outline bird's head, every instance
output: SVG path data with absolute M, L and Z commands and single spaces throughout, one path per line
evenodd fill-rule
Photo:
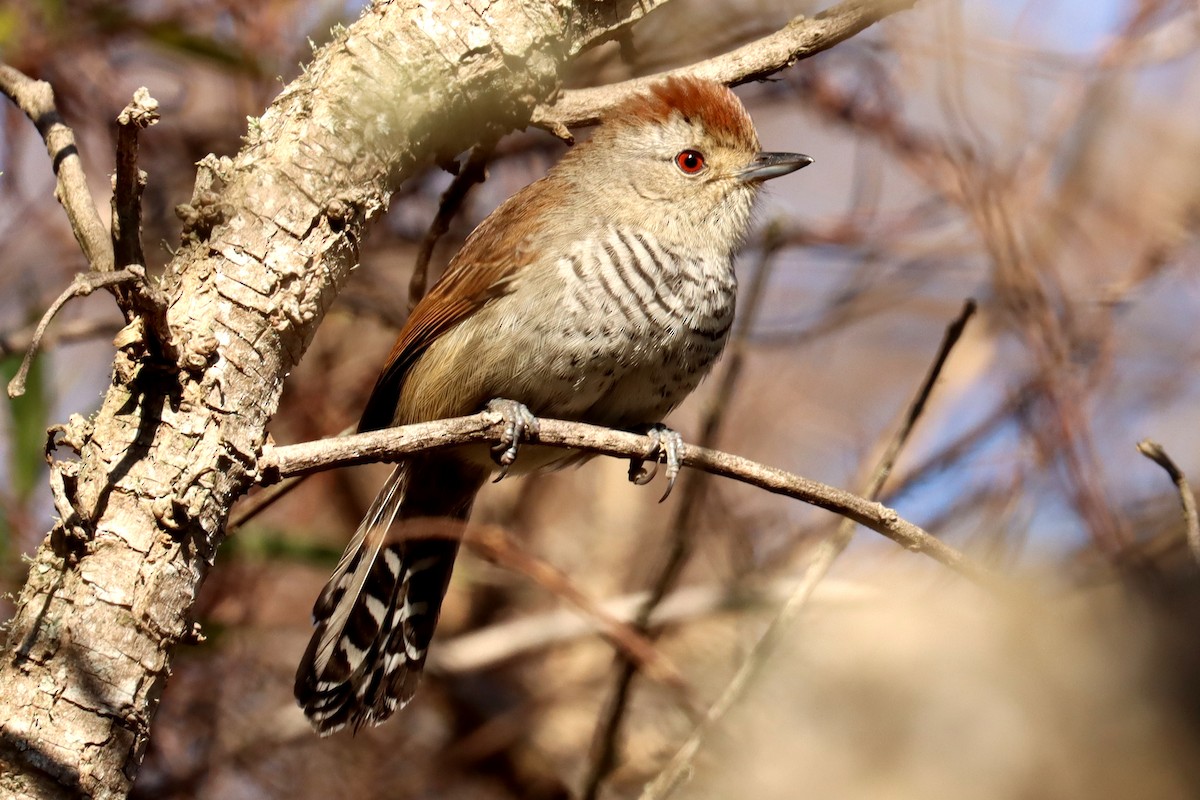
M 710 246 L 717 253 L 730 253 L 741 241 L 749 227 L 752 205 L 762 183 L 812 163 L 812 159 L 801 154 L 761 152 L 755 127 L 740 100 L 725 85 L 701 79 L 672 77 L 652 84 L 608 113 L 591 139 L 568 155 L 560 169 L 584 189 L 594 207 L 592 211 L 601 219 L 650 229 L 662 241 L 691 247 Z

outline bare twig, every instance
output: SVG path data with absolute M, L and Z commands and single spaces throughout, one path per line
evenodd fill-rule
M 601 632 L 621 653 L 649 671 L 655 680 L 671 688 L 685 707 L 695 711 L 690 689 L 681 673 L 641 631 L 610 614 L 603 606 L 580 590 L 565 573 L 547 562 L 527 552 L 509 533 L 499 526 L 468 524 L 465 543 L 480 553 L 530 578 L 533 582 L 574 605 L 595 622 Z M 446 519 L 432 522 L 446 524 Z
M 242 500 L 230 514 L 226 527 L 226 534 L 231 534 L 251 519 L 255 517 L 288 494 L 305 481 L 308 474 L 289 477 L 258 492 Z
M 742 695 L 759 668 L 776 648 L 782 635 L 811 597 L 815 588 L 852 539 L 855 524 L 849 519 L 844 519 L 836 533 L 822 544 L 789 598 L 752 649 L 733 678 L 700 723 L 662 771 L 643 791 L 642 800 L 659 800 L 670 796 L 690 770 L 693 761 L 707 735 Z M 904 419 L 892 438 L 870 480 L 865 494 L 869 498 L 876 496 L 890 475 L 896 459 L 924 408 L 947 358 L 976 308 L 974 300 L 967 300 L 959 316 L 947 328 L 937 355 L 908 409 Z
M 701 447 L 710 447 L 715 443 L 741 373 L 747 336 L 755 322 L 776 254 L 782 243 L 779 224 L 771 224 L 765 230 L 759 262 L 745 296 L 729 348 L 727 364 L 704 416 L 698 441 Z M 634 623 L 641 632 L 647 632 L 650 618 L 658 604 L 676 583 L 690 554 L 694 524 L 701 501 L 706 474 L 694 473 L 687 477 L 676 505 L 670 529 L 668 550 L 654 576 L 646 602 L 638 613 Z M 625 659 L 619 663 L 612 691 L 593 738 L 593 752 L 582 795 L 585 800 L 595 800 L 606 778 L 616 766 L 620 733 L 637 667 L 632 661 Z
M 111 243 L 89 191 L 72 130 L 64 124 L 55 106 L 53 90 L 49 83 L 32 79 L 9 65 L 0 65 L 0 89 L 29 117 L 45 140 L 57 181 L 55 196 L 64 208 L 73 232 L 91 268 L 99 272 L 113 271 L 114 257 Z
M 59 345 L 92 339 L 111 338 L 119 331 L 123 324 L 114 318 L 81 319 L 60 323 L 53 332 L 47 332 L 41 339 L 39 350 L 43 351 Z M 37 324 L 33 324 L 18 330 L 0 334 L 0 357 L 28 351 L 37 330 Z
M 159 122 L 158 103 L 143 86 L 135 92 L 132 102 L 126 106 L 118 117 L 116 167 L 113 179 L 112 218 L 112 238 L 116 268 L 120 269 L 135 264 L 146 265 L 141 239 L 141 197 L 146 184 L 146 175 L 138 169 L 138 131 Z
M 494 624 L 440 643 L 430 654 L 429 670 L 454 673 L 468 672 L 492 667 L 541 649 L 574 641 L 595 633 L 599 627 L 595 620 L 567 610 L 557 610 Z M 771 607 L 783 603 L 794 593 L 798 578 L 783 578 L 761 588 L 732 587 L 722 584 L 688 586 L 674 591 L 661 601 L 650 618 L 649 627 L 654 629 L 725 612 Z M 600 607 L 615 619 L 625 623 L 633 623 L 649 597 L 649 592 L 639 592 L 600 602 Z M 821 585 L 820 598 L 836 604 L 859 602 L 875 595 L 869 586 L 826 580 Z
M 475 146 L 442 196 L 435 217 L 420 244 L 409 286 L 409 306 L 411 310 L 424 295 L 426 291 L 429 264 L 436 244 L 449 228 L 451 222 L 457 213 L 471 188 L 486 179 L 486 165 L 492 151 L 492 145 L 479 144 Z
M 798 16 L 778 31 L 730 52 L 680 69 L 601 87 L 564 91 L 553 106 L 535 109 L 532 123 L 570 141 L 569 126 L 594 125 L 604 113 L 651 83 L 668 75 L 686 75 L 705 78 L 731 85 L 736 85 L 762 79 L 850 38 L 885 17 L 912 7 L 916 0 L 845 0 L 813 17 Z
M 946 329 L 937 354 L 907 411 L 904 419 L 894 435 L 864 493 L 868 497 L 873 498 L 878 495 L 894 467 L 897 458 L 917 421 L 921 415 L 949 356 L 976 310 L 978 304 L 972 299 L 967 299 L 959 314 Z
M 1194 558 L 1200 563 L 1200 517 L 1198 517 L 1196 499 L 1185 475 L 1160 444 L 1147 438 L 1137 444 L 1138 451 L 1164 469 L 1175 484 L 1179 495 L 1184 517 L 1187 543 Z
M 683 465 L 748 484 L 837 513 L 883 535 L 911 551 L 924 554 L 979 583 L 1000 588 L 995 574 L 901 517 L 895 511 L 851 493 L 731 454 L 685 444 L 679 457 Z M 502 415 L 486 410 L 478 414 L 369 432 L 346 437 L 282 446 L 265 445 L 259 463 L 264 482 L 344 466 L 395 460 L 410 454 L 468 444 L 497 443 L 503 439 L 506 427 Z M 653 441 L 647 436 L 583 423 L 539 418 L 539 430 L 532 443 L 625 458 L 643 457 Z
M 138 168 L 138 132 L 159 122 L 158 103 L 144 86 L 135 91 L 133 98 L 117 118 L 118 126 L 116 168 L 113 178 L 112 219 L 112 239 L 116 268 L 145 267 L 145 256 L 141 239 L 141 201 L 147 175 Z M 140 316 L 145 326 L 145 340 L 154 355 L 172 363 L 180 359 L 167 323 L 167 301 L 165 295 L 148 277 L 118 294 L 118 302 L 129 321 Z
M 17 373 L 10 382 L 7 389 L 9 396 L 14 398 L 24 394 L 27 375 L 32 361 L 38 350 L 47 326 L 60 309 L 72 298 L 90 295 L 95 290 L 101 288 L 110 288 L 122 283 L 142 280 L 146 276 L 142 267 L 129 267 L 119 271 L 81 273 L 55 301 L 44 314 L 34 332 L 22 363 Z

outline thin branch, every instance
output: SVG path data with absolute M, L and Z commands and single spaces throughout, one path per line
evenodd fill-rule
M 409 286 L 409 305 L 411 310 L 425 294 L 427 285 L 429 264 L 436 244 L 448 230 L 451 222 L 458 212 L 471 188 L 486 179 L 486 165 L 493 149 L 492 145 L 479 144 L 474 147 L 441 198 L 436 215 L 420 244 Z
M 683 465 L 742 482 L 840 514 L 892 540 L 913 552 L 924 554 L 978 583 L 1000 589 L 998 576 L 901 517 L 894 510 L 851 493 L 731 454 L 685 444 L 680 455 Z M 341 438 L 281 446 L 264 445 L 259 465 L 263 482 L 344 466 L 395 460 L 416 453 L 468 444 L 496 443 L 504 439 L 505 423 L 500 413 L 485 411 L 478 414 L 369 432 Z M 643 457 L 651 445 L 650 437 L 578 422 L 540 419 L 538 435 L 530 440 L 535 444 L 626 458 Z
M 113 178 L 112 219 L 112 240 L 117 268 L 145 267 L 145 256 L 141 239 L 142 196 L 146 183 L 146 174 L 137 167 L 138 132 L 159 122 L 158 103 L 144 86 L 135 91 L 132 100 L 118 116 L 116 168 Z M 148 277 L 118 294 L 118 303 L 129 321 L 139 316 L 144 323 L 144 340 L 152 354 L 171 363 L 179 362 L 179 355 L 167 323 L 167 300 L 164 294 Z
M 226 525 L 226 534 L 229 535 L 291 492 L 307 479 L 308 475 L 299 475 L 287 478 L 245 498 L 231 512 Z
M 1147 438 L 1137 444 L 1138 451 L 1164 469 L 1177 487 L 1184 516 L 1187 543 L 1195 560 L 1200 563 L 1200 516 L 1198 516 L 1196 498 L 1185 475 L 1160 444 Z
M 709 447 L 715 443 L 742 371 L 747 337 L 755 322 L 776 255 L 782 243 L 779 224 L 770 224 L 765 231 L 759 262 L 745 296 L 728 351 L 726 367 L 705 413 L 698 442 L 700 446 Z M 702 503 L 702 491 L 708 477 L 700 472 L 688 475 L 681 491 L 669 530 L 669 548 L 651 583 L 652 588 L 634 623 L 639 630 L 647 634 L 651 615 L 679 578 L 691 552 L 695 520 Z M 620 734 L 637 668 L 631 660 L 623 659 L 619 664 L 611 695 L 594 733 L 592 758 L 582 794 L 583 800 L 593 800 L 598 796 L 604 782 L 616 765 Z
M 904 419 L 889 444 L 864 494 L 873 499 L 879 494 L 891 473 L 899 454 L 917 421 L 923 413 L 928 400 L 951 352 L 961 338 L 966 326 L 977 310 L 975 299 L 967 299 L 959 314 L 946 329 L 937 354 L 907 411 Z
M 110 239 L 91 197 L 72 131 L 62 120 L 55 106 L 53 90 L 49 83 L 32 79 L 10 66 L 0 64 L 0 89 L 29 117 L 45 140 L 57 181 L 55 196 L 64 208 L 73 232 L 92 270 L 100 272 L 113 271 L 114 256 Z
M 116 167 L 113 179 L 112 218 L 112 238 L 116 267 L 120 269 L 135 264 L 146 265 L 141 239 L 141 197 L 146 184 L 146 174 L 138 169 L 138 132 L 159 122 L 158 103 L 144 86 L 135 92 L 132 100 L 118 116 Z
M 526 551 L 505 529 L 496 525 L 467 524 L 464 542 L 482 555 L 528 577 L 535 583 L 575 606 L 594 622 L 604 637 L 624 656 L 634 661 L 657 681 L 670 688 L 686 708 L 697 714 L 688 684 L 674 664 L 639 630 L 615 617 L 600 604 L 578 588 L 563 571 Z M 463 523 L 452 523 L 446 520 L 428 520 L 434 525 L 463 528 Z
M 854 523 L 849 519 L 844 519 L 833 537 L 822 543 L 792 594 L 754 646 L 736 674 L 696 728 L 655 780 L 646 787 L 641 796 L 642 800 L 661 800 L 671 795 L 692 768 L 692 763 L 707 736 L 741 696 L 760 667 L 774 651 L 782 636 L 811 597 L 815 589 L 853 537 Z M 910 406 L 901 425 L 893 436 L 868 484 L 866 496 L 871 499 L 879 493 L 891 472 L 897 457 L 923 410 L 946 361 L 976 308 L 974 300 L 968 300 L 957 318 L 948 326 L 937 354 Z
M 498 623 L 442 642 L 431 653 L 427 669 L 449 673 L 463 673 L 494 667 L 524 655 L 593 635 L 600 627 L 595 619 L 567 610 L 556 610 Z M 649 621 L 649 628 L 655 629 L 722 613 L 777 606 L 793 595 L 799 578 L 781 578 L 758 590 L 719 584 L 686 587 L 672 592 L 659 603 Z M 649 597 L 649 592 L 638 592 L 600 602 L 599 607 L 616 621 L 633 624 Z M 863 585 L 827 580 L 821 584 L 821 599 L 837 604 L 857 602 L 876 595 L 871 588 Z
M 532 123 L 570 141 L 569 127 L 594 125 L 604 113 L 651 83 L 669 75 L 702 77 L 734 86 L 763 79 L 804 59 L 842 42 L 890 15 L 911 8 L 917 0 L 845 0 L 813 17 L 797 16 L 778 31 L 725 54 L 683 68 L 605 86 L 562 92 L 553 106 L 535 108 Z
M 61 323 L 51 332 L 47 332 L 40 341 L 39 350 L 44 351 L 61 345 L 93 339 L 112 338 L 124 324 L 114 319 L 93 318 L 73 320 Z M 18 330 L 0 334 L 0 357 L 27 351 L 32 343 L 38 324 L 32 324 Z
M 119 271 L 81 273 L 51 305 L 39 322 L 34 332 L 20 368 L 7 387 L 8 395 L 13 398 L 23 395 L 28 372 L 33 359 L 39 348 L 46 329 L 52 319 L 65 304 L 74 297 L 81 297 L 89 295 L 98 288 L 109 288 L 122 283 L 142 280 L 146 276 L 142 267 L 130 267 Z

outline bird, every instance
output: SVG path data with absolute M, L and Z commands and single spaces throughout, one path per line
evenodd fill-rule
M 507 199 L 474 230 L 403 326 L 364 408 L 358 428 L 362 432 L 497 409 L 508 423 L 504 442 L 416 454 L 398 463 L 369 509 L 313 608 L 314 633 L 297 669 L 294 693 L 311 724 L 322 735 L 384 721 L 410 701 L 416 691 L 458 550 L 456 538 L 403 537 L 404 522 L 428 518 L 468 519 L 476 494 L 494 472 L 543 470 L 579 460 L 548 448 L 516 449 L 542 416 L 650 432 L 670 468 L 681 440 L 659 421 L 694 389 L 720 355 L 734 319 L 736 284 L 734 257 L 751 227 L 753 204 L 763 183 L 813 163 L 805 154 L 761 151 L 755 125 L 738 97 L 722 83 L 691 77 L 669 77 L 652 82 L 605 114 L 589 140 L 571 148 L 547 174 Z

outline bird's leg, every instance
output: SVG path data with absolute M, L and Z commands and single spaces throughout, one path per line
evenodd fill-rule
M 520 442 L 536 436 L 539 429 L 538 420 L 524 404 L 508 399 L 498 398 L 490 401 L 487 406 L 487 410 L 501 414 L 504 419 L 505 425 L 500 441 L 491 447 L 490 451 L 493 459 L 500 468 L 494 482 L 498 482 L 505 477 L 509 469 L 516 459 Z
M 665 462 L 667 483 L 666 488 L 659 502 L 665 501 L 669 495 L 680 472 L 684 444 L 681 434 L 659 422 L 646 427 L 646 434 L 651 440 L 651 444 L 643 456 L 632 458 L 630 462 L 629 480 L 637 485 L 646 485 L 655 477 L 659 460 Z M 645 461 L 650 461 L 653 466 L 647 467 Z

